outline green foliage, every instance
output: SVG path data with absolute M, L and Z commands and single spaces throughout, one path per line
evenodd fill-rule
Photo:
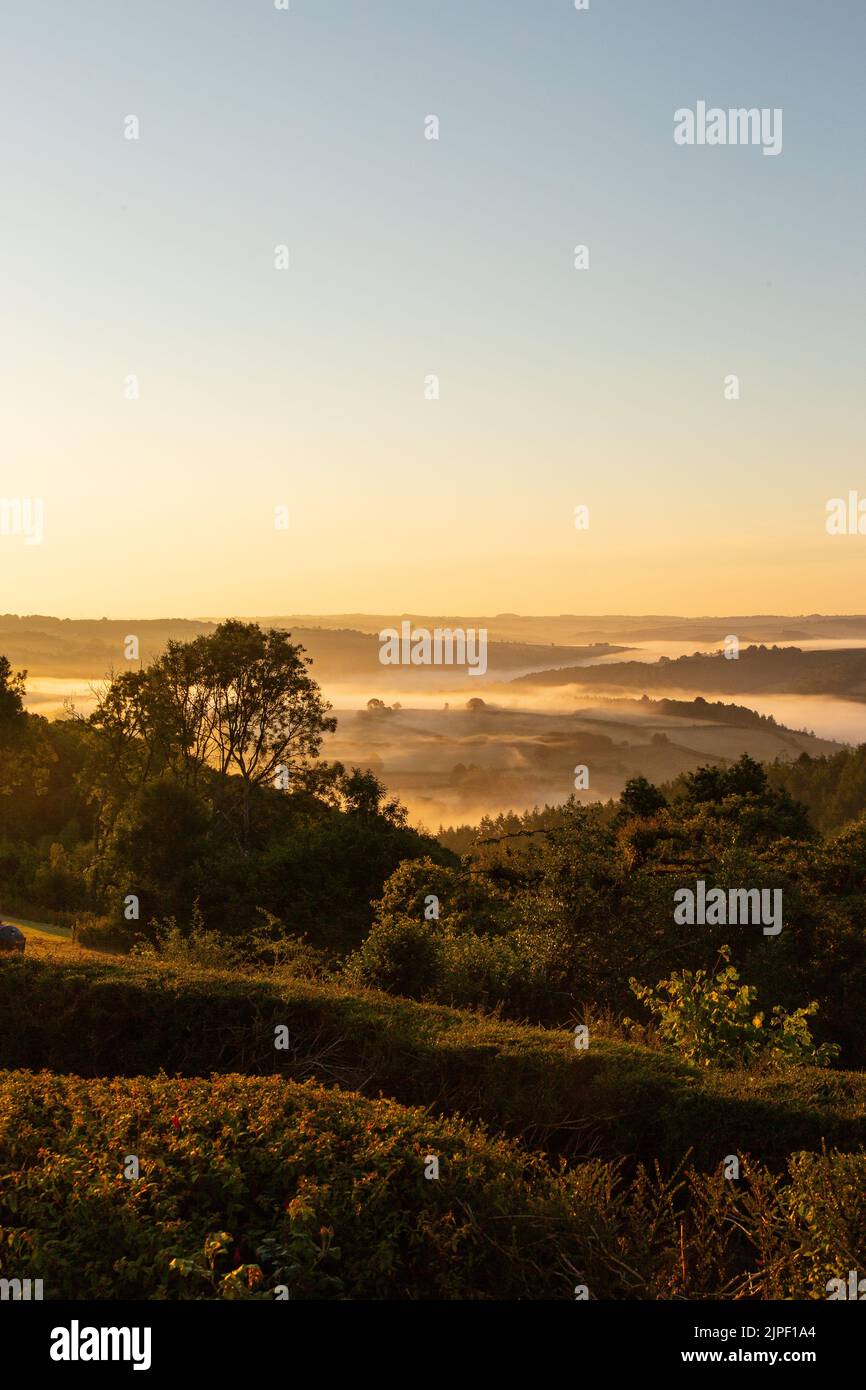
M 865 1060 L 866 817 L 825 842 L 814 834 L 800 799 L 831 820 L 858 804 L 861 761 L 769 771 L 745 756 L 731 766 L 699 768 L 665 793 L 636 777 L 610 806 L 566 806 L 493 819 L 451 837 L 464 862 L 406 824 L 406 812 L 370 771 L 316 762 L 329 711 L 289 635 L 231 622 L 110 683 L 93 721 L 45 722 L 22 711 L 23 679 L 0 660 L 0 879 L 4 900 L 74 917 L 77 945 L 114 950 L 130 942 L 121 907 L 126 892 L 140 896 L 139 944 L 124 962 L 53 949 L 0 960 L 0 1067 L 55 1069 L 61 1076 L 0 1072 L 0 1274 L 27 1266 L 53 1297 L 268 1299 L 284 1283 L 294 1298 L 570 1298 L 577 1282 L 600 1298 L 825 1297 L 826 1281 L 866 1264 L 866 1078 L 828 1067 L 844 1042 L 847 1057 Z M 673 888 L 700 878 L 723 887 L 783 888 L 785 932 L 769 946 L 757 931 L 726 947 L 718 929 L 687 933 L 673 921 Z M 632 988 L 655 1022 L 625 1042 L 620 1018 Z M 743 1155 L 743 1180 L 725 1181 L 719 1163 L 730 1152 Z M 574 1047 L 574 1018 L 590 1019 L 590 1050 Z M 424 1181 L 425 1154 L 439 1156 L 444 1180 Z M 125 1153 L 140 1156 L 141 1178 L 123 1178 Z M 272 786 L 278 758 L 289 769 L 289 789 Z
M 635 1168 L 595 1160 L 562 1170 L 472 1125 L 354 1094 L 270 1078 L 92 1080 L 21 1072 L 0 1075 L 0 1277 L 25 1269 L 44 1281 L 46 1299 L 272 1299 L 277 1285 L 287 1285 L 291 1299 L 573 1299 L 575 1284 L 586 1284 L 592 1299 L 826 1298 L 828 1281 L 866 1264 L 866 1155 L 796 1153 L 781 1175 L 744 1156 L 741 1180 L 728 1181 L 719 1162 L 706 1174 L 690 1166 Z M 439 1158 L 440 1180 L 424 1180 L 425 1159 L 432 1153 Z M 126 1179 L 122 1169 L 129 1153 L 139 1157 L 139 1178 Z
M 348 977 L 393 993 L 419 999 L 435 994 L 439 971 L 438 964 L 439 953 L 434 924 L 407 916 L 393 917 L 375 924 L 349 965 Z
M 112 953 L 129 951 L 135 942 L 134 935 L 112 919 L 89 912 L 80 912 L 75 915 L 72 925 L 72 939 L 75 944 L 92 950 Z
M 474 1128 L 392 1104 L 273 1078 L 222 1077 L 209 1082 L 136 1079 L 119 1082 L 7 1073 L 0 1075 L 0 1146 L 4 1173 L 15 1172 L 15 1183 L 0 1179 L 0 1271 L 25 1266 L 45 1282 L 46 1297 L 103 1299 L 270 1298 L 279 1282 L 288 1282 L 292 1298 L 567 1298 L 571 1281 L 564 1257 L 590 1235 L 588 1218 L 543 1163 Z M 424 1181 L 424 1159 L 430 1152 L 439 1158 L 443 1181 Z M 127 1181 L 122 1171 L 126 1153 L 139 1156 L 140 1177 Z
M 211 967 L 230 966 L 239 960 L 238 954 L 220 933 L 206 929 L 200 906 L 195 902 L 189 927 L 180 927 L 174 917 L 154 922 L 147 937 L 141 938 L 132 946 L 131 955 L 147 961 L 162 961 L 169 964 Z
M 400 864 L 384 885 L 381 896 L 374 904 L 377 922 L 383 923 L 402 916 L 425 920 L 456 935 L 469 933 L 479 935 L 495 934 L 505 931 L 508 925 L 506 918 L 508 903 L 489 883 L 462 868 L 424 856 Z M 431 897 L 436 899 L 435 916 L 427 915 Z
M 25 691 L 26 671 L 13 672 L 11 664 L 5 655 L 0 655 L 0 724 L 18 719 L 23 714 L 23 698 Z
M 775 762 L 767 767 L 768 781 L 771 786 L 787 793 L 808 808 L 811 821 L 825 835 L 840 829 L 848 822 L 863 816 L 866 811 L 866 743 L 853 748 L 845 748 L 830 756 L 816 757 L 803 753 L 793 762 Z
M 164 652 L 146 667 L 111 678 L 89 723 L 95 735 L 96 762 L 103 785 L 117 796 L 167 774 L 193 784 L 214 768 L 222 775 L 234 774 L 241 786 L 239 831 L 246 841 L 251 827 L 252 788 L 272 783 L 277 775 L 295 782 L 319 751 L 324 734 L 337 725 L 308 670 L 310 663 L 301 646 L 292 644 L 288 632 L 232 619 L 220 623 L 214 631 L 188 642 L 169 641 Z
M 796 1153 L 789 1160 L 790 1184 L 777 1189 L 775 1228 L 788 1251 L 788 1258 L 782 1260 L 779 1277 L 780 1297 L 826 1296 L 827 1285 L 831 1279 L 846 1278 L 849 1269 L 862 1270 L 866 1261 L 866 1205 L 863 1200 L 866 1159 L 863 1154 L 839 1155 L 808 1155 Z
M 700 811 L 720 821 L 740 843 L 763 843 L 784 838 L 808 840 L 814 838 L 814 831 L 805 806 L 794 800 L 785 788 L 770 783 L 767 770 L 744 752 L 736 762 L 726 768 L 708 765 L 683 775 L 673 786 L 671 799 L 682 812 Z
M 758 991 L 753 985 L 741 984 L 738 970 L 730 963 L 730 948 L 724 944 L 718 953 L 725 967 L 714 972 L 684 970 L 652 987 L 630 980 L 632 991 L 657 1019 L 659 1035 L 687 1060 L 702 1066 L 748 1067 L 760 1064 L 779 1067 L 803 1065 L 828 1066 L 840 1049 L 829 1044 L 815 1045 L 807 1020 L 818 1011 L 814 1002 L 791 1013 L 776 1005 L 765 1026 L 765 1013 L 756 1009 Z
M 93 874 L 102 901 L 113 906 L 113 915 L 121 922 L 125 894 L 134 890 L 139 899 L 142 922 L 154 916 L 179 915 L 190 908 L 206 869 L 208 855 L 207 836 L 210 820 L 208 805 L 192 788 L 168 776 L 162 780 L 145 783 L 132 794 L 117 815 L 105 840 Z
M 433 999 L 455 1005 L 496 1009 L 506 1004 L 510 1013 L 540 1015 L 555 1002 L 557 944 L 554 938 L 524 929 L 508 901 L 496 885 L 465 870 L 443 866 L 425 858 L 401 865 L 386 883 L 381 899 L 375 903 L 376 918 L 364 942 L 347 964 L 348 979 L 415 999 Z M 436 915 L 427 915 L 434 898 Z
M 0 960 L 0 1067 L 58 1070 L 83 1075 L 205 1075 L 238 1071 L 320 1081 L 448 1113 L 474 1116 L 505 1133 L 556 1152 L 630 1154 L 676 1162 L 691 1146 L 697 1162 L 713 1164 L 721 1153 L 750 1150 L 777 1161 L 794 1148 L 820 1148 L 824 1140 L 844 1149 L 866 1144 L 866 1080 L 858 1073 L 798 1068 L 752 1074 L 689 1066 L 668 1052 L 611 1039 L 592 1027 L 589 1051 L 575 1049 L 573 1032 L 521 1025 L 439 1005 L 417 1003 L 327 980 L 294 977 L 285 971 L 228 970 L 128 957 L 122 961 L 28 953 L 26 957 Z M 289 1050 L 274 1049 L 276 1025 L 289 1028 Z
M 34 916 L 62 911 L 110 918 L 118 941 L 128 936 L 123 903 L 130 892 L 140 900 L 140 933 L 169 918 L 184 922 L 198 899 L 209 928 L 231 938 L 232 950 L 259 925 L 260 907 L 287 925 L 285 935 L 309 938 L 314 948 L 340 955 L 359 945 L 371 922 L 371 902 L 400 863 L 424 855 L 443 863 L 456 862 L 438 843 L 408 827 L 406 811 L 371 772 L 318 762 L 323 737 L 336 726 L 302 651 L 284 631 L 231 621 L 188 643 L 173 642 L 142 670 L 128 670 L 106 682 L 91 720 L 68 718 L 51 723 L 23 711 L 24 672 L 14 677 L 5 658 L 0 661 L 0 888 L 4 905 L 24 907 Z
M 269 968 L 275 974 L 301 979 L 325 978 L 330 972 L 326 953 L 313 946 L 304 936 L 287 932 L 284 922 L 265 909 L 258 909 L 262 920 L 237 947 L 240 958 L 260 970 Z
M 732 963 L 757 989 L 768 1010 L 776 1006 L 793 1016 L 804 999 L 816 1001 L 820 1011 L 809 1019 L 817 1044 L 838 1043 L 846 1066 L 866 1064 L 866 1019 L 861 1004 L 866 985 L 866 937 L 862 929 L 866 900 L 866 818 L 823 843 L 804 822 L 804 813 L 784 790 L 773 787 L 767 770 L 745 757 L 727 769 L 705 768 L 671 788 L 667 805 L 645 816 L 626 814 L 630 806 L 592 807 L 563 806 L 549 824 L 503 825 L 502 832 L 472 846 L 465 862 L 499 899 L 498 917 L 521 956 L 536 960 L 549 953 L 547 988 L 539 994 L 530 985 L 532 974 L 516 971 L 503 981 L 498 1002 L 504 1014 L 558 1024 L 588 1006 L 618 1015 L 628 1011 L 631 1000 L 629 978 L 652 982 L 673 970 L 710 970 L 729 931 L 725 925 L 684 932 L 673 918 L 674 889 L 701 880 L 724 891 L 742 887 L 783 891 L 785 928 L 770 949 L 759 931 L 743 931 L 732 944 Z M 444 994 L 447 973 L 440 971 L 436 997 L 485 1004 L 485 994 Z
M 644 775 L 628 779 L 619 799 L 618 820 L 623 820 L 633 817 L 643 818 L 652 816 L 667 807 L 667 799 Z

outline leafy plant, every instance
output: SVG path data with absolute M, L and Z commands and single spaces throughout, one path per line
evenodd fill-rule
M 209 967 L 231 965 L 238 960 L 238 950 L 218 932 L 207 929 L 200 906 L 197 899 L 193 906 L 189 929 L 181 928 L 173 916 L 153 923 L 149 937 L 138 939 L 129 954 L 149 962 L 159 960 L 173 964 L 188 964 Z
M 740 983 L 739 971 L 731 964 L 730 946 L 722 945 L 715 971 L 685 969 L 652 987 L 630 979 L 631 991 L 656 1016 L 661 1040 L 671 1045 L 688 1060 L 702 1066 L 747 1067 L 762 1063 L 772 1067 L 804 1065 L 828 1066 L 840 1050 L 835 1044 L 815 1044 L 807 1020 L 819 1010 L 815 1001 L 791 1013 L 775 1005 L 768 1021 L 764 1010 L 757 1010 L 757 987 Z

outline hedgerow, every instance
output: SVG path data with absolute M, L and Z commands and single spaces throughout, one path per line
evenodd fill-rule
M 664 1174 L 641 1167 L 629 1178 L 619 1165 L 594 1160 L 559 1169 L 474 1125 L 333 1089 L 263 1077 L 88 1079 L 22 1072 L 0 1074 L 0 1276 L 41 1278 L 47 1299 L 319 1299 L 826 1298 L 829 1283 L 866 1264 L 866 1155 L 794 1154 L 783 1177 L 744 1157 L 740 1178 L 686 1169 Z M 138 1176 L 126 1176 L 132 1156 L 138 1160 Z M 431 1156 L 439 1160 L 438 1176 L 428 1176 Z
M 267 1078 L 85 1080 L 48 1074 L 1 1073 L 0 1086 L 0 1265 L 7 1276 L 22 1270 L 43 1280 L 47 1297 L 117 1299 L 270 1297 L 281 1282 L 295 1298 L 564 1297 L 569 1283 L 563 1255 L 590 1237 L 583 1212 L 574 1208 L 543 1162 L 462 1123 L 337 1090 Z M 139 1178 L 124 1177 L 124 1163 L 131 1154 L 139 1159 Z M 424 1178 L 429 1155 L 439 1160 L 440 1178 Z
M 793 1149 L 857 1149 L 866 1144 L 866 1078 L 863 1074 L 798 1067 L 773 1076 L 760 1072 L 700 1070 L 661 1051 L 592 1034 L 588 1051 L 576 1051 L 572 1033 L 507 1022 L 442 1006 L 421 1004 L 376 992 L 302 979 L 195 968 L 158 967 L 149 962 L 49 955 L 0 960 L 0 1067 L 56 1070 L 86 1076 L 195 1075 L 236 1072 L 308 1079 L 480 1119 L 499 1131 L 550 1151 L 677 1162 L 688 1149 L 699 1166 L 712 1168 L 725 1153 L 748 1152 L 777 1166 Z M 275 1049 L 275 1027 L 288 1028 L 288 1050 Z

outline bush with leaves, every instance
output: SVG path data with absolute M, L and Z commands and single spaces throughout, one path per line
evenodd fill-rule
M 360 948 L 350 960 L 347 969 L 347 979 L 373 986 L 392 993 L 418 999 L 438 997 L 436 988 L 440 972 L 440 950 L 436 935 L 436 924 L 406 916 L 395 916 L 376 923 Z
M 685 970 L 659 982 L 655 988 L 630 980 L 631 991 L 656 1016 L 659 1036 L 688 1060 L 702 1066 L 745 1067 L 760 1065 L 775 1067 L 803 1065 L 828 1066 L 840 1050 L 834 1044 L 815 1044 L 807 1020 L 818 1011 L 816 1002 L 789 1012 L 775 1005 L 767 1023 L 765 1012 L 756 1009 L 757 991 L 753 985 L 741 984 L 738 970 L 730 963 L 730 946 L 722 945 L 715 971 Z
M 138 939 L 129 954 L 142 959 L 180 965 L 188 964 L 215 968 L 240 963 L 237 948 L 218 932 L 207 929 L 199 903 L 193 905 L 191 925 L 186 928 L 179 925 L 173 916 L 151 923 L 149 936 Z

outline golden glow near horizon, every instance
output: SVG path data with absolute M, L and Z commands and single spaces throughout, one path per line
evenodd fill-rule
M 597 471 L 563 482 L 563 446 L 540 445 L 557 476 L 540 491 L 535 447 L 473 445 L 476 468 L 458 441 L 414 444 L 417 472 L 400 469 L 401 450 L 377 444 L 378 469 L 366 446 L 307 446 L 305 468 L 292 477 L 280 467 L 280 449 L 262 442 L 255 470 L 238 462 L 245 443 L 214 442 L 199 466 L 165 441 L 135 439 L 88 450 L 89 494 L 79 488 L 85 472 L 68 450 L 69 474 L 45 487 L 43 544 L 27 545 L 25 536 L 0 536 L 3 610 L 75 617 L 194 616 L 206 613 L 318 612 L 601 613 L 857 612 L 865 606 L 859 594 L 866 537 L 827 534 L 825 500 L 846 493 L 846 470 L 840 463 L 828 485 L 761 483 L 758 463 L 745 497 L 746 462 L 727 472 L 717 452 L 704 463 L 713 480 L 698 484 L 690 477 L 690 452 L 670 449 L 665 480 L 645 445 L 646 473 L 629 482 L 612 443 L 593 450 Z M 574 506 L 588 507 L 589 528 L 575 529 Z M 117 478 L 111 460 L 123 453 L 130 476 Z M 275 508 L 287 507 L 288 528 L 275 525 Z M 198 486 L 202 470 L 215 475 L 207 490 Z M 511 483 L 496 487 L 497 466 Z M 346 459 L 354 454 L 355 468 L 346 475 Z M 229 511 L 224 498 L 234 488 L 236 494 Z M 380 495 L 372 479 L 387 479 Z

